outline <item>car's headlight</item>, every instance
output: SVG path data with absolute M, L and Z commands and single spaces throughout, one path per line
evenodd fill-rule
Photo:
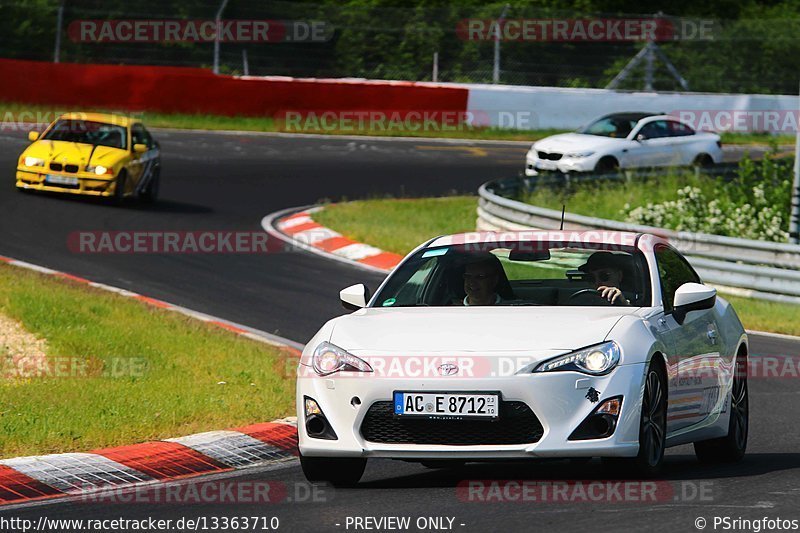
M 349 353 L 345 350 L 329 342 L 323 342 L 313 351 L 312 361 L 312 365 L 316 373 L 322 376 L 329 375 L 341 371 L 373 372 L 372 367 L 365 361 Z
M 608 373 L 618 364 L 620 356 L 619 346 L 615 342 L 610 341 L 569 353 L 541 363 L 535 368 L 533 372 L 567 371 L 575 371 L 595 375 L 600 375 Z
M 577 159 L 584 158 L 592 156 L 596 152 L 592 151 L 585 151 L 581 152 L 577 152 L 564 154 L 566 158 L 572 158 Z
M 98 166 L 93 166 L 87 167 L 86 171 L 98 175 L 110 174 L 111 173 L 111 169 L 101 165 L 96 165 Z
M 24 165 L 30 167 L 40 166 L 44 166 L 45 162 L 44 159 L 35 157 L 26 156 L 24 159 Z

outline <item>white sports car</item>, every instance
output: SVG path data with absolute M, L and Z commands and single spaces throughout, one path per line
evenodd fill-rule
M 527 231 L 506 233 L 478 232 L 434 238 L 408 255 L 370 298 L 365 285 L 355 285 L 340 292 L 341 303 L 356 312 L 328 321 L 306 346 L 298 366 L 297 399 L 299 446 L 303 471 L 310 480 L 352 485 L 360 479 L 368 457 L 414 460 L 433 467 L 467 461 L 531 458 L 602 458 L 618 467 L 628 465 L 642 475 L 655 474 L 662 464 L 665 447 L 693 442 L 699 460 L 739 460 L 745 452 L 748 432 L 748 400 L 746 374 L 748 339 L 733 307 L 702 282 L 687 260 L 664 240 L 653 235 L 602 231 L 570 232 Z
M 621 169 L 674 166 L 708 166 L 722 162 L 723 156 L 719 134 L 707 132 L 697 132 L 687 124 L 669 115 L 656 115 L 644 113 L 617 113 L 602 117 L 576 132 L 550 136 L 534 143 L 526 156 L 525 175 L 534 176 L 543 171 L 609 173 Z

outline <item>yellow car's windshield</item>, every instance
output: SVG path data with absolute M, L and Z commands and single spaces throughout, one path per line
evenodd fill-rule
M 60 119 L 44 134 L 43 139 L 57 141 L 64 141 L 105 146 L 123 149 L 127 149 L 127 133 L 125 127 L 117 125 L 87 120 L 65 119 Z

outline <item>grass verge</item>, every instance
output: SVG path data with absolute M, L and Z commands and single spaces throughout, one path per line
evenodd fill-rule
M 419 244 L 437 235 L 475 230 L 477 197 L 457 196 L 446 198 L 405 199 L 381 199 L 349 202 L 331 205 L 313 216 L 316 221 L 358 241 L 376 246 L 386 250 L 405 255 Z M 725 298 L 733 304 L 746 328 L 750 329 L 795 335 L 800 335 L 800 306 L 746 298 L 725 294 Z M 621 206 L 625 199 L 615 199 Z M 587 193 L 587 205 L 592 195 Z M 597 204 L 596 194 L 593 201 Z
M 100 447 L 120 445 L 268 421 L 293 413 L 294 379 L 287 379 L 285 369 L 293 370 L 293 363 L 275 347 L 253 341 L 188 317 L 147 306 L 143 303 L 79 284 L 0 264 L 0 313 L 19 321 L 27 331 L 47 340 L 47 366 L 37 365 L 38 370 L 18 365 L 1 369 L 0 381 L 0 457 L 89 450 Z
M 391 136 L 423 138 L 450 138 L 470 140 L 526 141 L 532 142 L 548 136 L 567 131 L 558 129 L 527 130 L 458 126 L 425 127 L 421 124 L 406 125 L 386 119 L 384 127 L 374 127 L 362 128 L 354 127 L 343 121 L 337 123 L 329 121 L 322 123 L 312 120 L 302 120 L 288 125 L 271 117 L 226 116 L 205 114 L 176 114 L 145 111 L 134 113 L 150 127 L 209 130 L 294 133 L 341 135 Z M 21 120 L 33 121 L 38 114 L 42 120 L 51 121 L 59 114 L 70 111 L 126 112 L 112 109 L 77 109 L 66 106 L 33 105 L 5 102 L 0 102 L 0 113 L 3 117 L 4 128 L 9 130 L 8 124 Z M 794 136 L 753 133 L 723 133 L 722 142 L 729 144 L 794 144 Z

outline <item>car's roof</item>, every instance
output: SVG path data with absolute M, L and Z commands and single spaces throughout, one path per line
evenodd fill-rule
M 63 114 L 59 117 L 60 119 L 75 120 L 86 120 L 117 125 L 125 127 L 139 121 L 125 115 L 110 113 L 96 113 L 92 112 L 88 113 L 82 112 L 72 112 Z
M 660 116 L 658 113 L 646 112 L 621 112 L 617 113 L 613 113 L 605 115 L 598 120 L 606 118 L 617 118 L 623 120 L 631 120 L 638 121 L 644 118 L 656 116 Z
M 624 246 L 635 246 L 639 237 L 645 235 L 650 239 L 660 240 L 657 236 L 640 233 L 608 230 L 556 231 L 546 230 L 523 230 L 521 231 L 503 231 L 499 232 L 487 231 L 480 231 L 441 236 L 429 242 L 426 247 L 450 246 L 455 245 L 498 242 L 503 243 L 534 241 L 541 242 L 551 241 L 596 244 L 606 244 Z

